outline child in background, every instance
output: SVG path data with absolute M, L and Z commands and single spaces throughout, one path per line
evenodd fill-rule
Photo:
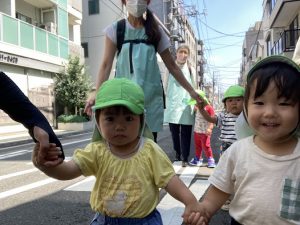
M 215 116 L 211 116 L 205 111 L 204 107 L 199 108 L 199 111 L 205 119 L 209 122 L 216 124 L 216 126 L 220 128 L 221 132 L 219 139 L 221 140 L 221 153 L 222 155 L 231 144 L 237 140 L 235 129 L 235 124 L 237 119 L 239 115 L 243 109 L 243 104 L 244 88 L 237 85 L 231 86 L 225 91 L 223 101 L 225 108 L 225 112 L 222 112 Z M 230 199 L 228 199 L 226 203 L 222 207 L 223 210 L 228 211 L 230 206 Z
M 248 73 L 245 97 L 245 115 L 254 135 L 242 139 L 236 142 L 224 153 L 209 180 L 211 185 L 203 200 L 200 204 L 203 208 L 204 217 L 207 221 L 220 207 L 230 195 L 234 194 L 229 213 L 232 218 L 232 224 L 256 225 L 261 224 L 300 224 L 299 198 L 300 194 L 300 141 L 298 136 L 300 111 L 300 69 L 298 65 L 288 58 L 283 56 L 270 56 L 258 62 Z M 189 221 L 197 220 L 194 224 L 208 224 L 198 221 L 199 213 L 190 215 Z
M 207 158 L 208 162 L 208 168 L 214 168 L 215 166 L 215 160 L 214 160 L 210 142 L 212 130 L 214 125 L 212 124 L 214 123 L 207 122 L 199 111 L 197 106 L 195 104 L 194 109 L 194 110 L 196 114 L 195 116 L 194 133 L 195 153 L 195 157 L 189 162 L 190 165 L 195 166 L 201 166 L 203 163 L 202 154 L 202 150 L 204 150 L 204 152 Z M 209 104 L 207 104 L 204 108 L 205 111 L 212 117 L 215 115 L 213 107 Z M 199 96 L 205 97 L 205 93 L 201 90 L 196 91 L 201 95 Z
M 234 127 L 236 120 L 243 109 L 243 104 L 244 88 L 237 85 L 230 86 L 225 92 L 223 100 L 222 100 L 225 106 L 225 112 L 222 112 L 217 115 L 211 116 L 206 112 L 204 108 L 204 104 L 199 110 L 203 117 L 209 122 L 216 124 L 220 128 L 221 132 L 219 139 L 222 141 L 221 148 L 221 152 L 224 152 L 231 144 L 237 140 Z
M 37 161 L 39 153 L 37 144 L 35 148 L 32 159 L 35 166 L 49 176 L 61 180 L 66 180 L 73 179 L 81 175 L 88 176 L 96 176 L 96 181 L 91 196 L 90 201 L 92 209 L 97 212 L 91 224 L 92 225 L 125 224 L 139 225 L 141 224 L 162 225 L 161 215 L 156 209 L 159 199 L 159 188 L 164 188 L 172 196 L 183 203 L 186 206 L 184 215 L 188 215 L 199 206 L 198 201 L 175 173 L 171 162 L 168 157 L 164 152 L 155 142 L 150 139 L 143 137 L 145 127 L 144 108 L 144 94 L 141 88 L 134 82 L 124 78 L 115 78 L 115 79 L 104 82 L 99 89 L 96 98 L 96 102 L 94 108 L 97 126 L 102 137 L 100 141 L 91 143 L 83 149 L 79 149 L 74 152 L 73 159 L 67 162 L 65 161 L 55 167 L 47 167 Z

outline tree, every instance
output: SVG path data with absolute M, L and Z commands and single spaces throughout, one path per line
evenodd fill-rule
M 79 109 L 84 107 L 87 96 L 92 86 L 91 82 L 85 71 L 84 65 L 80 64 L 80 60 L 77 56 L 75 57 L 69 57 L 69 61 L 65 68 L 65 70 L 58 74 L 57 73 L 54 80 L 55 84 L 54 89 L 55 96 L 58 102 L 59 103 L 64 106 L 64 114 L 69 115 L 67 114 L 72 114 L 79 115 Z

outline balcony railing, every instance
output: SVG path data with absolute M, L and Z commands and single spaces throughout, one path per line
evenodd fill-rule
M 296 44 L 300 34 L 300 29 L 295 29 L 293 30 L 287 30 L 283 32 L 282 33 L 280 37 L 274 44 L 274 45 L 271 50 L 271 54 L 274 55 L 278 55 L 284 52 L 290 52 L 295 50 Z
M 62 38 L 57 35 L 40 28 L 24 22 L 15 18 L 13 18 L 8 15 L 0 13 L 0 42 L 6 43 L 28 49 L 47 54 L 49 55 L 66 59 L 68 58 L 69 52 L 68 40 Z

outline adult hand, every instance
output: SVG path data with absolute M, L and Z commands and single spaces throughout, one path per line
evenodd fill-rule
M 40 150 L 44 152 L 46 152 L 49 148 L 50 144 L 49 146 L 49 137 L 48 133 L 41 128 L 37 126 L 36 125 L 33 129 L 33 133 L 34 137 L 40 144 Z
M 197 109 L 203 109 L 207 103 L 206 103 L 205 99 L 204 99 L 194 90 L 190 92 L 190 94 L 191 98 L 195 99 L 197 103 L 196 102 L 196 106 L 199 108 Z
M 92 116 L 92 107 L 95 103 L 95 93 L 91 93 L 91 94 L 88 98 L 86 102 L 84 111 L 88 116 Z
M 41 128 L 37 126 L 36 125 L 33 129 L 33 134 L 35 139 L 38 141 L 39 145 L 38 145 L 39 147 L 40 157 L 44 159 L 42 160 L 44 163 L 44 160 L 51 161 L 51 160 L 55 161 L 59 158 L 57 157 L 62 154 L 62 153 L 59 147 L 60 154 L 59 155 L 55 154 L 54 155 L 49 152 L 52 147 L 53 149 L 53 145 L 56 147 L 56 144 L 52 144 L 49 143 L 49 137 L 48 133 Z

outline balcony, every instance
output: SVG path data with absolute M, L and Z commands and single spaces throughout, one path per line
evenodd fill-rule
M 279 55 L 285 52 L 290 52 L 295 50 L 296 44 L 300 34 L 300 29 L 296 29 L 294 30 L 287 30 L 282 33 L 280 37 L 274 44 L 274 45 L 271 50 L 271 55 Z
M 277 0 L 275 5 L 271 12 L 270 19 L 270 28 L 283 27 L 285 27 L 289 25 L 288 23 L 294 19 L 299 11 L 300 5 L 300 1 L 298 0 Z
M 10 46 L 14 46 L 35 51 L 41 53 L 42 53 L 61 58 L 66 59 L 68 58 L 69 51 L 68 40 L 62 38 L 57 35 L 47 31 L 38 27 L 9 16 L 5 14 L 0 13 L 0 44 L 1 42 Z

